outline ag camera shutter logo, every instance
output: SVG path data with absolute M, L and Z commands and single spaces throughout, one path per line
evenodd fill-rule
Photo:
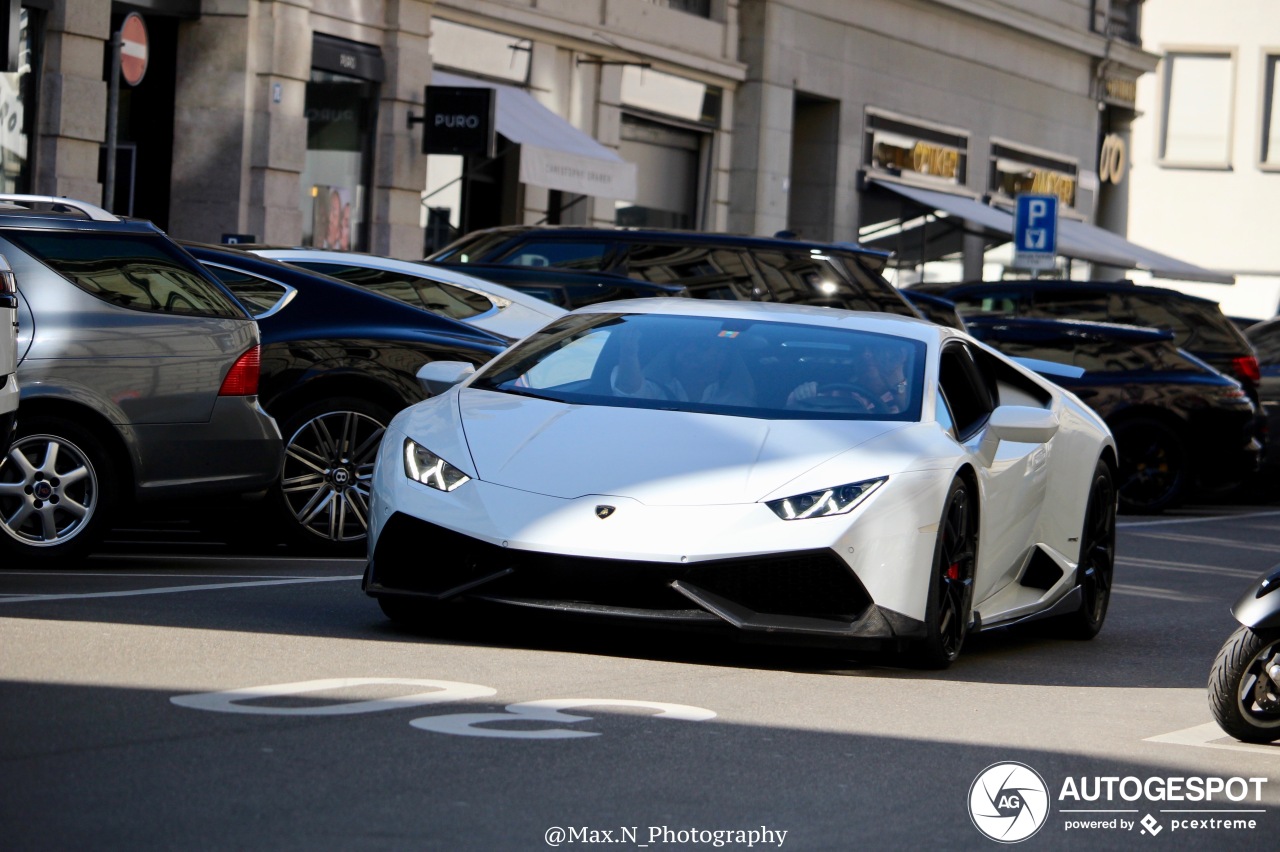
M 969 791 L 968 806 L 971 819 L 976 828 L 989 839 L 1003 843 L 1015 843 L 1023 841 L 1037 833 L 1047 820 L 1051 803 L 1047 787 L 1042 777 L 1032 767 L 1016 762 L 998 762 L 984 769 L 974 780 Z

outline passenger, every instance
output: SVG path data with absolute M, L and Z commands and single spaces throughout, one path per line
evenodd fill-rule
M 686 333 L 642 366 L 639 356 L 639 335 L 629 329 L 623 331 L 619 353 L 619 363 L 612 373 L 612 389 L 617 396 L 713 404 L 727 406 L 753 406 L 755 401 L 753 381 L 737 349 L 737 337 L 718 333 L 709 326 L 704 333 Z
M 906 347 L 894 345 L 875 346 L 867 345 L 855 353 L 852 373 L 847 381 L 834 383 L 804 382 L 792 390 L 785 401 L 788 408 L 816 408 L 830 407 L 837 411 L 846 407 L 838 402 L 828 407 L 813 401 L 821 398 L 850 400 L 849 408 L 868 413 L 898 414 L 905 410 L 910 401 L 910 387 L 905 373 L 908 352 Z

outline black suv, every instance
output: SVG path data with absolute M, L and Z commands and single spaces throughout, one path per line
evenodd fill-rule
M 1258 410 L 1238 383 L 1175 345 L 1173 332 L 1129 326 L 1077 321 L 983 317 L 968 320 L 968 333 L 1011 357 L 1066 364 L 1084 371 L 1079 377 L 1047 373 L 1049 378 L 1073 392 L 1101 416 L 1113 432 L 1119 449 L 1118 491 L 1121 510 L 1132 513 L 1154 513 L 1175 505 L 1191 494 L 1217 494 L 1249 480 L 1258 466 L 1261 445 L 1257 438 Z
M 568 272 L 608 273 L 650 283 L 683 285 L 692 297 L 808 304 L 919 317 L 919 313 L 881 274 L 890 255 L 849 244 L 827 244 L 798 240 L 670 230 L 549 226 L 508 226 L 471 232 L 427 258 L 429 262 L 447 265 L 484 264 L 554 268 Z
M 1255 405 L 1259 402 L 1259 364 L 1253 348 L 1242 332 L 1222 312 L 1217 303 L 1173 290 L 1121 281 L 1070 281 L 1053 279 L 1045 280 L 1015 280 L 958 284 L 930 282 L 912 285 L 911 289 L 945 297 L 953 302 L 966 322 L 975 317 L 1002 316 L 1106 322 L 1172 331 L 1176 345 L 1240 382 Z

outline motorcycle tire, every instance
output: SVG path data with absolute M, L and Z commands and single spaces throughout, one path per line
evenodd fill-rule
M 1280 679 L 1280 629 L 1257 631 L 1241 625 L 1229 638 L 1217 655 L 1210 673 L 1208 692 L 1210 708 L 1217 722 L 1228 735 L 1245 742 L 1266 743 L 1280 740 Z

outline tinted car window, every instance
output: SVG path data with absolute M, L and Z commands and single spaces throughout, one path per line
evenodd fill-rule
M 331 276 L 374 291 L 441 316 L 461 320 L 479 315 L 494 309 L 494 304 L 484 295 L 473 291 L 428 279 L 406 275 L 398 272 L 316 261 L 289 261 L 293 265 Z
M 1134 293 L 1128 298 L 1138 324 L 1174 331 L 1177 344 L 1197 353 L 1216 353 L 1232 356 L 1243 354 L 1247 349 L 1247 339 L 1221 312 L 1218 306 L 1174 298 L 1152 298 L 1140 293 Z
M 163 236 L 83 232 L 8 231 L 5 236 L 87 292 L 105 301 L 128 308 L 152 312 L 244 319 L 245 314 L 232 298 L 202 273 L 202 269 Z
M 479 262 L 498 246 L 509 239 L 511 235 L 505 232 L 495 233 L 478 233 L 465 236 L 452 243 L 433 256 L 431 258 L 442 262 L 459 263 Z
M 1069 290 L 1056 290 L 1047 292 L 1037 292 L 1029 304 L 1024 302 L 1023 315 L 1050 319 L 1065 318 L 1088 321 L 1140 324 L 1134 321 L 1129 307 L 1121 294 L 1095 291 L 1078 292 Z
M 627 275 L 634 279 L 665 284 L 679 284 L 688 288 L 690 295 L 698 298 L 751 300 L 759 297 L 755 283 L 742 252 L 736 250 L 711 246 L 666 244 L 631 245 L 627 260 Z
M 1248 339 L 1254 347 L 1261 363 L 1270 366 L 1280 363 L 1280 323 L 1267 323 L 1252 327 L 1247 334 Z
M 517 247 L 502 258 L 499 262 L 517 265 L 599 271 L 605 268 L 604 260 L 610 244 L 602 241 L 582 241 L 538 240 L 534 239 L 523 242 Z
M 1036 359 L 1077 366 L 1089 373 L 1146 372 L 1164 372 L 1197 369 L 1166 341 L 1141 342 L 1072 336 L 1066 336 L 1013 339 L 1003 339 L 997 334 L 985 338 L 988 343 L 1010 356 Z
M 1002 292 L 947 294 L 947 298 L 954 300 L 957 311 L 963 318 L 989 316 L 1015 316 L 1020 314 L 1025 300 L 1025 293 Z
M 207 264 L 206 268 L 220 280 L 236 297 L 251 315 L 256 318 L 264 315 L 276 308 L 291 291 L 283 285 L 221 266 Z

